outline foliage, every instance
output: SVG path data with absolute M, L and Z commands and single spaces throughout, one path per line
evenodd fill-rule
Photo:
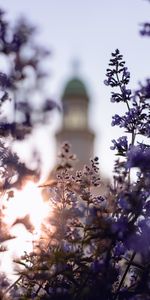
M 24 255 L 18 263 L 24 267 L 19 271 L 20 280 L 14 285 L 19 295 L 17 299 L 100 299 L 104 300 L 113 299 L 150 299 L 150 276 L 149 259 L 150 251 L 149 226 L 150 216 L 149 212 L 150 178 L 150 147 L 145 143 L 140 143 L 137 139 L 138 134 L 149 138 L 149 100 L 141 90 L 133 94 L 128 87 L 130 75 L 118 49 L 112 55 L 107 71 L 105 84 L 117 89 L 112 94 L 111 102 L 123 102 L 128 110 L 123 116 L 115 115 L 112 119 L 112 126 L 124 127 L 129 137 L 125 136 L 113 141 L 112 148 L 121 159 L 116 161 L 114 177 L 114 183 L 105 197 L 101 197 L 97 191 L 100 183 L 98 164 L 98 158 L 91 160 L 90 166 L 85 166 L 81 172 L 74 173 L 71 165 L 75 158 L 70 151 L 69 145 L 65 143 L 59 156 L 61 160 L 56 172 L 57 176 L 55 181 L 49 187 L 49 200 L 53 210 L 47 221 L 47 225 L 43 229 L 43 234 L 40 241 L 36 243 L 32 253 Z M 132 178 L 132 171 L 135 167 L 137 171 L 136 177 Z
M 17 139 L 22 140 L 26 134 L 30 133 L 31 129 L 35 123 L 39 122 L 43 123 L 46 117 L 46 112 L 50 111 L 57 105 L 51 100 L 44 100 L 43 95 L 42 87 L 44 78 L 48 75 L 43 70 L 42 60 L 43 62 L 49 54 L 48 51 L 40 46 L 36 45 L 35 40 L 36 29 L 24 19 L 19 19 L 17 23 L 12 27 L 12 25 L 6 21 L 4 12 L 0 9 L 0 55 L 5 64 L 5 68 L 8 74 L 0 73 L 1 104 L 1 105 L 6 101 L 10 100 L 10 102 L 12 112 L 10 116 L 1 117 L 0 131 L 1 135 L 6 137 L 9 133 Z M 38 93 L 43 101 L 42 103 L 35 106 L 33 100 Z
M 66 142 L 62 147 L 59 157 L 60 162 L 57 168 L 55 177 L 49 185 L 49 201 L 52 211 L 42 229 L 42 234 L 39 241 L 35 242 L 33 252 L 24 254 L 18 261 L 18 278 L 15 283 L 9 286 L 5 279 L 1 280 L 2 300 L 7 295 L 12 299 L 24 300 L 29 299 L 43 300 L 50 299 L 54 300 L 58 299 L 101 300 L 150 300 L 150 266 L 149 262 L 150 252 L 150 148 L 147 141 L 150 136 L 150 128 L 149 79 L 146 86 L 141 85 L 139 89 L 133 93 L 128 87 L 130 79 L 130 74 L 118 49 L 112 55 L 106 75 L 105 84 L 114 89 L 110 102 L 123 103 L 126 109 L 124 115 L 115 114 L 112 118 L 112 126 L 118 126 L 124 129 L 126 134 L 113 141 L 111 149 L 116 151 L 117 159 L 114 170 L 114 181 L 103 198 L 98 190 L 101 182 L 99 175 L 99 161 L 97 156 L 82 170 L 75 173 L 72 166 L 76 157 L 71 153 L 70 146 Z M 143 138 L 142 143 L 138 137 Z
M 31 169 L 21 162 L 17 154 L 12 150 L 15 141 L 20 141 L 25 139 L 27 135 L 32 134 L 32 130 L 37 124 L 46 122 L 50 111 L 57 106 L 51 99 L 44 99 L 41 88 L 41 85 L 46 75 L 42 70 L 41 61 L 45 59 L 48 54 L 47 50 L 39 46 L 34 42 L 35 28 L 29 24 L 26 20 L 21 19 L 13 26 L 6 20 L 5 13 L 0 9 L 0 56 L 1 60 L 0 81 L 0 193 L 1 197 L 0 208 L 0 251 L 7 250 L 2 243 L 13 238 L 8 231 L 8 227 L 4 222 L 5 206 L 3 202 L 3 196 L 9 199 L 13 199 L 13 192 L 14 188 L 20 189 L 27 179 L 38 180 L 40 173 L 40 166 L 37 159 L 37 169 Z M 33 100 L 37 92 L 42 98 L 42 103 L 35 106 Z M 3 285 L 0 290 L 3 291 Z

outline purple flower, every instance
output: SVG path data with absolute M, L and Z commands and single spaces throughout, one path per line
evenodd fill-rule
M 146 148 L 138 145 L 139 146 L 132 146 L 132 147 L 127 153 L 127 167 L 130 168 L 135 167 L 139 168 L 143 171 L 149 171 L 150 169 L 150 147 Z
M 120 93 L 114 92 L 112 92 L 111 101 L 112 103 L 116 102 L 118 103 L 122 101 L 122 102 L 126 102 L 126 101 L 130 100 L 131 96 L 131 90 L 129 89 L 127 89 L 124 87 L 123 86 Z
M 130 78 L 130 73 L 125 65 L 125 62 L 123 61 L 123 57 L 120 53 L 118 49 L 113 53 L 112 54 L 109 65 L 111 67 L 106 70 L 107 71 L 106 75 L 107 79 L 105 81 L 104 79 L 104 84 L 108 86 L 114 87 L 118 87 L 120 90 L 120 92 L 112 92 L 111 102 L 127 102 L 131 97 L 131 90 L 126 88 L 126 86 L 129 82 Z
M 104 84 L 107 86 L 109 86 L 109 80 L 104 80 Z
M 48 98 L 44 104 L 43 109 L 44 112 L 50 111 L 57 108 L 60 112 L 61 110 L 60 105 L 59 105 L 53 100 L 49 99 Z
M 112 117 L 112 126 L 118 125 L 121 129 L 123 127 L 127 129 L 129 133 L 130 132 L 134 132 L 132 131 L 137 128 L 140 130 L 141 126 L 141 122 L 145 121 L 146 115 L 145 113 L 141 113 L 141 111 L 140 107 L 133 107 L 132 109 L 131 107 L 129 111 L 125 113 L 125 115 L 121 117 L 118 115 L 117 114 Z M 147 122 L 146 124 L 144 123 L 145 126 L 147 126 Z M 144 130 L 143 126 L 142 125 L 142 130 Z
M 124 156 L 128 148 L 128 145 L 127 136 L 123 136 L 119 138 L 118 138 L 116 142 L 116 140 L 112 140 L 113 146 L 110 147 L 111 150 L 118 150 L 118 152 L 119 154 Z
M 145 85 L 144 85 L 140 83 L 140 90 L 139 90 L 135 93 L 137 94 L 141 93 L 146 99 L 149 99 L 150 97 L 150 81 L 149 77 L 146 81 Z
M 150 23 L 146 22 L 147 23 L 142 24 L 142 29 L 140 30 L 140 34 L 143 36 L 148 36 L 149 38 L 150 34 Z
M 139 118 L 139 111 L 138 110 L 134 108 L 130 108 L 130 109 L 127 113 L 126 111 L 125 118 L 125 125 L 126 127 L 128 123 L 133 122 L 135 121 L 138 116 Z
M 119 239 L 122 239 L 124 235 L 124 233 L 126 233 L 128 229 L 128 221 L 127 217 L 123 216 L 120 216 L 117 220 L 113 222 L 111 228 L 113 233 L 117 234 Z
M 0 288 L 1 290 L 6 289 L 9 285 L 10 284 L 5 274 L 4 273 L 0 273 Z
M 139 220 L 137 226 L 137 231 L 130 235 L 128 237 L 125 243 L 128 249 L 133 250 L 146 256 L 150 253 L 150 218 L 143 218 Z
M 104 262 L 102 259 L 100 260 L 97 259 L 93 261 L 91 265 L 91 270 L 95 273 L 97 273 L 103 271 L 105 267 Z
M 115 114 L 112 118 L 112 123 L 111 124 L 112 126 L 119 125 L 120 125 L 121 128 L 122 126 L 121 127 L 122 118 L 117 114 Z
M 131 78 L 130 77 L 130 72 L 129 72 L 127 67 L 124 67 L 123 70 L 123 77 L 127 79 Z M 129 95 L 131 92 L 131 90 L 128 90 Z
M 145 126 L 144 131 L 144 135 L 147 135 L 145 136 L 150 137 L 150 123 L 146 123 Z
M 124 210 L 129 210 L 131 207 L 130 202 L 129 204 L 128 200 L 124 197 L 123 196 L 119 198 L 118 203 L 121 209 L 122 208 Z
M 8 87 L 9 83 L 9 81 L 7 75 L 1 72 L 0 73 L 0 86 L 2 90 L 4 90 Z
M 37 296 L 35 292 L 31 294 L 31 299 L 35 299 L 36 295 Z
M 114 250 L 114 256 L 117 257 L 115 256 L 119 257 L 123 255 L 124 255 L 124 254 L 126 250 L 126 248 L 122 242 L 118 242 L 115 247 Z

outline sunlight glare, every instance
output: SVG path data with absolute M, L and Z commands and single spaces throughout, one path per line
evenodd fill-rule
M 14 197 L 8 200 L 4 199 L 5 209 L 5 213 L 4 220 L 10 229 L 10 234 L 15 237 L 15 238 L 5 243 L 8 247 L 8 251 L 1 253 L 0 258 L 0 266 L 3 271 L 7 273 L 10 278 L 13 276 L 13 262 L 14 258 L 19 257 L 25 253 L 25 252 L 29 253 L 33 251 L 34 243 L 40 239 L 42 235 L 42 224 L 47 224 L 47 220 L 48 216 L 52 213 L 52 207 L 50 206 L 48 201 L 44 201 L 42 196 L 41 189 L 33 182 L 29 181 L 22 190 L 14 190 Z M 28 224 L 26 225 L 26 219 Z
M 22 190 L 15 190 L 14 193 L 14 198 L 10 199 L 8 202 L 6 212 L 7 210 L 5 222 L 8 224 L 11 226 L 14 223 L 16 219 L 20 220 L 26 217 L 27 216 L 29 216 L 29 220 L 31 224 L 34 228 L 34 234 L 40 236 L 41 230 L 41 225 L 44 221 L 48 215 L 50 211 L 49 203 L 44 201 L 41 193 L 41 189 L 33 182 L 32 183 L 31 181 L 26 184 Z

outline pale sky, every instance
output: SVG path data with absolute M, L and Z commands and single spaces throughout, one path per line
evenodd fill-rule
M 110 149 L 112 139 L 122 134 L 117 128 L 111 128 L 111 115 L 122 110 L 119 105 L 110 104 L 110 96 L 111 90 L 103 84 L 105 77 L 105 71 L 108 65 L 111 52 L 118 48 L 122 53 L 131 73 L 131 82 L 130 87 L 135 88 L 139 80 L 145 79 L 150 73 L 150 40 L 139 36 L 139 24 L 150 19 L 150 3 L 145 0 L 45 0 L 28 0 L 24 1 L 16 0 L 0 0 L 0 6 L 8 12 L 8 19 L 14 20 L 23 15 L 34 24 L 38 26 L 39 30 L 38 41 L 52 51 L 53 54 L 50 59 L 48 66 L 51 76 L 47 84 L 47 91 L 53 99 L 59 99 L 64 85 L 66 81 L 72 74 L 72 68 L 71 64 L 74 59 L 79 59 L 80 63 L 80 68 L 79 72 L 80 76 L 85 82 L 91 98 L 91 104 L 90 125 L 96 134 L 95 150 L 95 154 L 100 157 L 101 168 L 105 174 L 110 174 L 112 169 L 114 154 Z M 54 147 L 49 144 L 51 149 Z

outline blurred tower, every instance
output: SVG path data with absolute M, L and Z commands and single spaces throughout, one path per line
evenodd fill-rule
M 93 149 L 94 139 L 95 135 L 89 127 L 88 124 L 88 118 L 89 104 L 90 100 L 86 88 L 84 84 L 77 76 L 68 81 L 66 85 L 62 96 L 63 116 L 63 122 L 61 130 L 56 134 L 57 143 L 59 147 L 62 142 L 67 141 L 72 145 L 72 152 L 77 155 L 78 161 L 76 165 L 76 169 L 81 169 L 84 164 L 88 164 L 89 159 L 93 157 Z

